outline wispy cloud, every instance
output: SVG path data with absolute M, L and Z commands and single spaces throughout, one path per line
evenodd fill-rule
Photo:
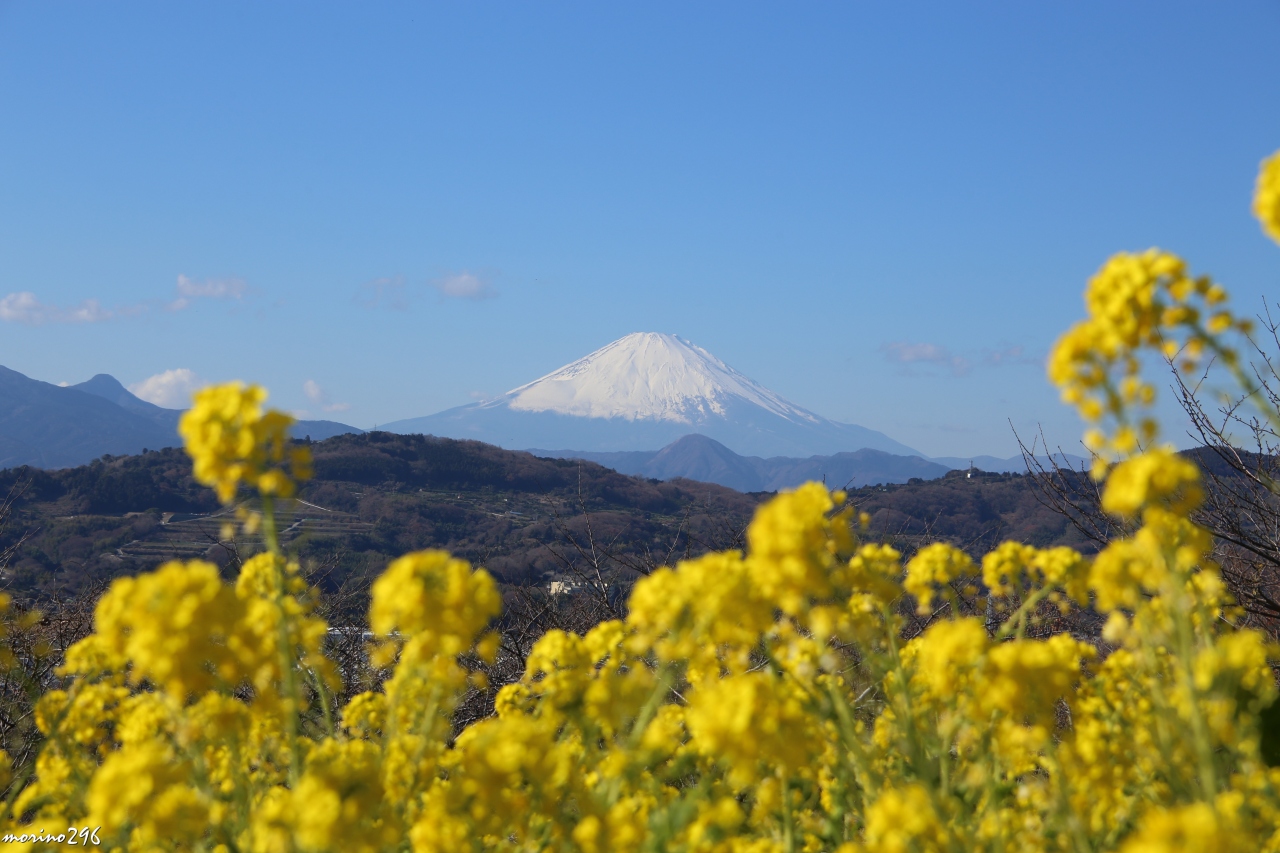
M 1041 365 L 1045 359 L 1027 354 L 1024 347 L 1019 345 L 996 350 L 984 350 L 983 363 L 994 366 L 1010 364 L 1023 365 Z
M 452 273 L 433 280 L 430 283 L 443 297 L 472 300 L 482 300 L 497 297 L 497 292 L 493 287 L 489 276 L 465 271 Z
M 183 274 L 177 276 L 176 298 L 167 304 L 166 308 L 171 311 L 182 311 L 198 299 L 241 300 L 247 291 L 247 285 L 244 279 L 238 277 L 214 278 L 197 281 Z
M 96 299 L 87 299 L 75 306 L 66 308 L 42 302 L 32 292 L 24 291 L 11 293 L 0 299 L 0 320 L 34 326 L 50 323 L 94 323 L 111 319 L 116 314 L 107 309 Z
M 974 365 L 967 357 L 951 353 L 947 348 L 931 343 L 892 342 L 882 345 L 881 350 L 889 361 L 905 365 L 922 364 L 930 364 L 948 367 L 953 375 L 960 376 L 968 374 Z
M 990 348 L 971 351 L 967 354 L 958 354 L 941 345 L 931 343 L 891 342 L 881 346 L 881 351 L 888 361 L 903 365 L 909 369 L 913 366 L 935 366 L 947 369 L 954 376 L 965 376 L 977 367 L 997 367 L 1017 365 L 1041 365 L 1044 358 L 1028 354 L 1023 346 L 1017 345 L 994 349 Z
M 930 362 L 943 362 L 948 359 L 947 349 L 934 344 L 923 343 L 891 342 L 882 346 L 882 350 L 890 360 L 905 363 L 912 363 L 921 361 Z
M 314 380 L 308 379 L 303 384 L 304 393 L 312 403 L 319 406 L 325 412 L 332 413 L 343 412 L 351 409 L 350 404 L 330 402 L 329 394 Z
M 357 301 L 369 308 L 382 308 L 398 311 L 407 311 L 409 307 L 409 296 L 404 275 L 381 277 L 362 284 L 357 295 Z
M 128 386 L 129 391 L 141 399 L 166 408 L 186 409 L 191 405 L 192 394 L 206 384 L 191 369 L 179 368 L 165 371 Z
M 409 283 L 403 275 L 380 277 L 361 284 L 354 298 L 357 303 L 368 308 L 406 312 L 422 297 L 424 290 L 434 290 L 441 299 L 480 301 L 494 298 L 499 295 L 493 284 L 493 276 L 485 272 L 464 271 L 452 272 L 424 282 Z
M 174 298 L 166 302 L 153 299 L 134 304 L 107 308 L 97 299 L 89 298 L 69 307 L 43 302 L 31 291 L 12 292 L 0 299 L 0 321 L 36 326 L 59 323 L 95 323 L 145 314 L 162 304 L 167 311 L 182 311 L 201 299 L 226 300 L 242 300 L 249 288 L 243 278 L 236 277 L 196 280 L 180 273 L 177 278 Z

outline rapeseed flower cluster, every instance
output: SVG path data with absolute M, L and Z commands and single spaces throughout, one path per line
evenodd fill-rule
M 1237 351 L 1220 343 L 1222 334 L 1234 330 L 1247 334 L 1253 328 L 1249 320 L 1237 318 L 1226 306 L 1226 290 L 1206 276 L 1191 277 L 1185 261 L 1171 253 L 1154 248 L 1138 254 L 1120 253 L 1109 259 L 1088 284 L 1085 299 L 1089 317 L 1073 326 L 1057 343 L 1049 358 L 1049 376 L 1062 390 L 1063 401 L 1074 405 L 1085 419 L 1096 424 L 1112 423 L 1111 434 L 1095 427 L 1085 434 L 1086 445 L 1099 457 L 1098 475 L 1104 473 L 1108 463 L 1150 446 L 1157 436 L 1158 426 L 1149 413 L 1155 399 L 1155 386 L 1142 378 L 1141 352 L 1146 349 L 1177 361 L 1180 371 L 1189 372 L 1198 369 L 1209 355 L 1219 356 L 1228 366 L 1238 367 Z
M 223 502 L 231 502 L 239 485 L 244 483 L 263 494 L 287 498 L 293 495 L 296 481 L 310 478 L 310 453 L 305 447 L 289 447 L 288 429 L 295 419 L 283 412 L 261 409 L 267 395 L 261 387 L 233 382 L 204 388 L 194 395 L 192 408 L 183 414 L 179 424 L 179 431 L 193 460 L 194 475 L 197 481 L 212 487 Z
M 1277 242 L 1280 242 L 1280 151 L 1263 162 L 1257 181 L 1253 210 L 1260 222 L 1265 233 Z
M 747 550 L 713 553 L 656 571 L 636 584 L 623 617 L 579 635 L 551 630 L 534 645 L 520 680 L 497 691 L 494 715 L 454 732 L 451 717 L 464 690 L 485 684 L 474 663 L 495 660 L 500 594 L 490 575 L 440 551 L 415 552 L 395 560 L 370 590 L 371 659 L 388 673 L 382 686 L 334 707 L 340 675 L 324 653 L 325 626 L 297 566 L 283 556 L 268 523 L 266 551 L 248 560 L 230 585 L 207 562 L 170 563 L 149 574 L 117 581 L 97 606 L 94 634 L 66 651 L 62 686 L 40 698 L 35 720 L 46 738 L 29 778 L 16 780 L 0 817 L 17 850 L 52 849 L 48 827 L 92 825 L 108 850 L 270 853 L 340 851 L 687 851 L 699 853 L 906 853 L 910 851 L 1280 851 L 1280 776 L 1263 718 L 1277 700 L 1274 644 L 1258 631 L 1238 627 L 1205 531 L 1189 518 L 1204 497 L 1195 466 L 1151 442 L 1155 430 L 1142 419 L 1154 391 L 1138 376 L 1141 352 L 1230 353 L 1221 335 L 1246 326 L 1227 311 L 1221 287 L 1187 275 L 1181 259 L 1155 251 L 1112 258 L 1088 287 L 1089 318 L 1058 343 L 1049 372 L 1090 421 L 1110 420 L 1116 432 L 1093 442 L 1106 456 L 1103 506 L 1134 529 L 1094 557 L 1007 541 L 977 562 L 950 544 L 930 544 L 906 561 L 890 546 L 864 541 L 843 496 L 812 483 L 763 504 L 747 532 Z M 307 475 L 307 460 L 286 443 L 287 416 L 261 410 L 262 391 L 230 384 L 201 393 L 182 425 L 198 476 L 231 502 L 242 483 L 259 491 L 265 513 Z M 1041 613 L 1054 605 L 1106 614 L 1105 649 L 1066 633 L 1035 636 Z M 1256 206 L 1268 232 L 1276 231 L 1276 158 L 1260 178 Z

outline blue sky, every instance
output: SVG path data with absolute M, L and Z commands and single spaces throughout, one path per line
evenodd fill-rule
M 365 426 L 438 411 L 523 384 L 632 331 L 677 332 L 805 408 L 882 431 L 931 455 L 1013 454 L 1010 425 L 1074 447 L 1080 426 L 1044 380 L 1043 359 L 1055 336 L 1081 315 L 1084 282 L 1111 252 L 1162 245 L 1222 280 L 1249 311 L 1280 284 L 1280 252 L 1265 240 L 1247 208 L 1258 161 L 1280 145 L 1275 55 L 1280 3 L 1230 3 L 1129 3 L 167 4 L 0 3 L 0 316 L 0 363 L 43 381 L 75 383 L 103 371 L 154 394 L 192 382 L 241 378 L 267 385 L 277 406 Z

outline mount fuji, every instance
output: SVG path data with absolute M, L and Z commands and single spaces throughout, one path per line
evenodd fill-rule
M 474 439 L 508 448 L 571 447 L 581 451 L 626 451 L 659 449 L 686 435 L 697 433 L 712 438 L 742 455 L 807 457 L 868 448 L 902 456 L 923 455 L 875 430 L 829 420 L 798 406 L 732 368 L 706 350 L 674 335 L 634 332 L 562 368 L 489 401 L 462 406 L 432 415 L 385 424 L 381 428 L 394 433 L 420 433 L 459 439 Z

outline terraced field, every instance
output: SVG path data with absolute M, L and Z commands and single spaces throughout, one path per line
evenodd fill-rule
M 228 550 L 222 535 L 224 526 L 235 522 L 234 509 L 221 509 L 210 513 L 164 513 L 158 526 L 150 534 L 122 545 L 114 551 L 117 558 L 153 563 L 221 556 L 216 552 Z M 282 544 L 288 547 L 305 537 L 340 539 L 354 534 L 372 532 L 373 524 L 352 513 L 328 509 L 302 500 L 282 502 L 277 511 L 277 523 Z M 243 553 L 255 553 L 263 547 L 261 534 L 247 535 L 237 529 L 234 546 Z M 261 509 L 249 509 L 249 513 L 261 517 Z

